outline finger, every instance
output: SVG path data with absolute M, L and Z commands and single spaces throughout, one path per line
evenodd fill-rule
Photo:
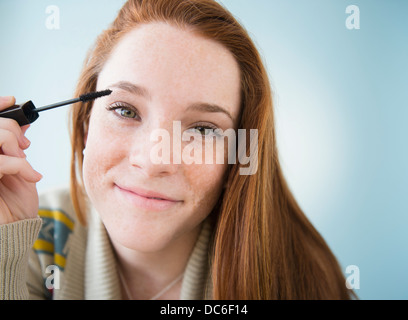
M 22 129 L 16 121 L 12 119 L 2 118 L 0 116 L 0 127 L 4 127 L 7 128 L 15 133 L 19 140 L 19 144 L 22 149 L 27 149 L 30 144 L 30 142 L 24 135 L 29 126 L 30 125 L 24 126 L 24 130 L 22 130 Z M 3 96 L 5 97 L 0 97 L 0 111 L 12 106 L 15 105 L 15 101 L 16 101 L 14 96 Z
M 17 158 L 4 155 L 0 155 L 0 179 L 6 175 L 19 175 L 28 182 L 36 182 L 41 181 L 42 175 L 33 169 L 26 159 L 21 158 Z
M 29 127 L 30 129 L 30 124 L 28 124 L 20 127 L 23 134 L 25 135 L 25 134 L 28 129 Z
M 19 144 L 16 137 L 14 133 L 10 131 L 2 129 L 0 129 L 0 147 L 3 154 L 8 156 L 12 156 L 16 157 L 25 158 L 25 155 L 22 149 L 20 149 Z
M 25 136 L 26 132 L 30 126 L 30 124 L 20 127 L 20 128 L 22 132 L 22 136 L 21 137 L 22 141 L 19 141 L 20 145 L 20 146 L 23 150 L 27 149 L 30 145 L 31 143 L 29 139 Z
M 24 135 L 29 126 L 24 126 L 24 131 L 19 125 L 16 120 L 5 118 L 0 117 L 0 128 L 14 133 L 18 141 L 19 147 L 24 150 L 28 148 L 30 144 L 30 142 Z
M 4 96 L 0 97 L 0 110 L 2 110 L 14 105 L 15 103 L 15 97 L 13 96 Z

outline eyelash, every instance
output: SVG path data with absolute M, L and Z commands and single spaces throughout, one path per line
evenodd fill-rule
M 212 131 L 210 133 L 206 135 L 205 133 L 200 135 L 205 137 L 209 137 L 212 135 L 217 137 L 221 137 L 222 135 L 219 133 L 217 132 L 221 129 L 217 127 L 217 126 L 209 124 L 199 124 L 201 123 L 197 124 L 192 128 L 190 129 L 195 129 L 200 128 L 205 131 L 208 130 Z
M 109 111 L 114 111 L 119 118 L 125 120 L 135 120 L 133 119 L 141 120 L 138 110 L 132 106 L 121 102 L 116 102 L 112 104 L 107 106 L 106 109 Z M 205 123 L 198 123 L 193 127 L 189 129 L 194 129 L 201 128 L 201 130 L 211 130 L 214 136 L 218 137 L 222 137 L 222 136 L 218 131 L 221 129 L 216 126 L 211 124 Z M 128 117 L 124 116 L 118 112 L 116 111 L 121 109 L 126 111 L 130 111 L 135 113 L 135 117 Z M 211 136 L 208 134 L 200 134 L 203 136 Z
M 140 121 L 140 118 L 138 110 L 132 106 L 125 104 L 121 102 L 116 102 L 112 104 L 107 106 L 107 110 L 110 111 L 114 111 L 119 118 L 126 120 L 132 119 L 130 120 L 136 119 L 136 116 Z M 126 117 L 116 111 L 121 109 L 126 111 L 130 111 L 135 113 L 135 117 Z

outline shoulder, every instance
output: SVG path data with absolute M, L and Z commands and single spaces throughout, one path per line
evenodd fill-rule
M 77 282 L 83 273 L 84 261 L 87 236 L 87 228 L 81 225 L 76 218 L 69 187 L 61 187 L 47 190 L 46 192 L 41 192 L 39 196 L 39 208 L 38 215 L 42 221 L 42 225 L 38 236 L 32 248 L 30 259 L 30 274 L 29 279 L 32 288 L 40 288 L 41 292 L 48 298 L 56 298 L 66 295 L 78 294 L 78 297 L 82 297 L 81 281 Z M 79 287 L 72 291 L 72 285 L 61 286 L 61 290 L 53 291 L 54 285 L 47 284 L 47 280 L 51 272 L 55 272 L 55 267 L 59 269 L 61 280 L 71 283 L 72 279 L 76 279 L 75 285 L 79 283 Z M 50 272 L 49 266 L 53 267 Z
M 74 232 L 78 224 L 75 218 L 75 211 L 72 204 L 69 188 L 56 188 L 40 194 L 39 199 L 39 209 L 38 214 L 43 223 L 38 237 L 34 245 L 34 250 L 38 253 L 36 254 L 51 256 L 53 259 L 55 264 L 62 269 L 64 269 L 69 246 L 70 239 Z
M 54 188 L 40 193 L 39 198 L 39 211 L 40 209 L 39 215 L 41 216 L 42 211 L 59 211 L 63 213 L 68 219 L 75 220 L 75 210 L 74 210 L 70 193 L 69 187 L 57 187 L 59 188 Z

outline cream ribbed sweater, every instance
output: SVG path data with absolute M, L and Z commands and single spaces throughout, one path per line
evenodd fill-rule
M 0 299 L 121 299 L 120 285 L 115 258 L 107 233 L 97 214 L 93 209 L 89 210 L 88 226 L 84 227 L 76 220 L 68 189 L 58 189 L 40 196 L 40 209 L 38 218 L 25 220 L 0 226 Z M 205 221 L 186 268 L 182 283 L 181 294 L 181 299 L 205 299 L 205 292 L 211 292 L 209 287 L 208 246 L 211 230 L 210 224 Z M 53 282 L 54 289 L 49 291 L 50 281 L 53 277 L 57 278 L 57 273 L 50 270 L 58 265 L 59 275 L 59 283 Z

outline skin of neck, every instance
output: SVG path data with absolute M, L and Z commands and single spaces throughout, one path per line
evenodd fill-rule
M 198 237 L 202 224 L 184 235 L 175 239 L 164 248 L 159 251 L 153 252 L 142 252 L 131 249 L 113 241 L 112 244 L 117 258 L 118 268 L 120 268 L 128 289 L 133 299 L 150 299 L 180 275 L 184 272 L 188 261 Z M 170 289 L 158 299 L 179 299 L 181 290 L 181 280 Z M 125 289 L 121 283 L 122 289 L 122 293 L 125 294 Z

